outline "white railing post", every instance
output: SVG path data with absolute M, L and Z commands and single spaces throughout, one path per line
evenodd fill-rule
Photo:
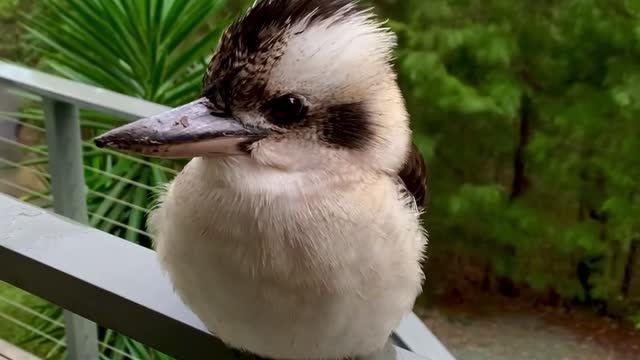
M 56 213 L 85 224 L 87 223 L 86 186 L 84 176 L 81 131 L 77 106 L 56 100 L 45 99 L 44 104 L 46 134 L 49 157 L 49 169 L 51 176 L 51 183 L 54 209 Z M 64 316 L 65 322 L 67 349 L 67 360 L 98 360 L 98 354 L 97 327 L 95 323 L 65 310 Z

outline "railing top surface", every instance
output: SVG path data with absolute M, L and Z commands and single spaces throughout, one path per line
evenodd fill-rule
M 177 297 L 152 251 L 16 200 L 0 193 L 0 279 L 40 296 L 80 315 L 123 333 L 180 359 L 201 358 L 223 358 L 229 351 L 218 339 L 208 333 L 204 325 Z M 453 359 L 435 338 L 431 339 L 427 336 L 417 341 L 424 344 L 418 355 L 394 346 L 395 359 L 418 360 L 448 360 Z M 403 326 L 408 327 L 404 332 L 416 330 L 415 319 L 411 318 Z M 407 340 L 411 342 L 415 340 L 403 335 L 401 341 Z
M 42 72 L 6 62 L 0 61 L 0 83 L 23 89 L 46 98 L 68 102 L 80 107 L 108 113 L 130 120 L 151 116 L 166 111 L 168 107 L 158 104 L 97 87 L 69 80 Z

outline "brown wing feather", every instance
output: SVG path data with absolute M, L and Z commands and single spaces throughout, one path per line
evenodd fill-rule
M 419 150 L 413 142 L 406 162 L 404 166 L 398 174 L 398 175 L 404 184 L 405 188 L 412 194 L 419 209 L 423 209 L 427 195 L 427 171 L 425 162 Z

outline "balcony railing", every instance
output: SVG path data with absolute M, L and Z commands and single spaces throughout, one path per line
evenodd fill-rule
M 164 106 L 6 63 L 0 62 L 0 84 L 27 91 L 43 98 L 53 206 L 57 215 L 37 207 L 0 194 L 0 279 L 60 306 L 66 309 L 65 318 L 67 358 L 75 360 L 98 359 L 98 345 L 96 323 L 124 334 L 178 359 L 231 359 L 233 355 L 176 296 L 151 250 L 87 226 L 86 187 L 83 168 L 82 145 L 78 108 L 104 112 L 129 120 L 150 116 L 166 110 Z M 450 360 L 454 358 L 414 314 L 409 314 L 394 333 L 392 351 L 378 354 L 379 359 L 411 359 Z

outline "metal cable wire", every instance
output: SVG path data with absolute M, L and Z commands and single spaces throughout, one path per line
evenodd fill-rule
M 53 342 L 62 346 L 66 347 L 66 344 L 64 340 L 58 339 L 32 326 L 3 312 L 0 312 L 0 318 L 3 318 L 36 334 L 45 338 Z
M 95 191 L 91 190 L 87 190 L 88 194 L 89 194 L 103 198 L 107 200 L 115 202 L 132 208 L 133 209 L 139 210 L 145 212 L 149 211 L 147 209 L 131 203 L 119 199 L 100 192 Z
M 47 322 L 55 325 L 62 328 L 65 327 L 63 323 L 53 318 L 45 316 L 41 313 L 34 310 L 26 306 L 12 300 L 4 296 L 0 295 L 0 300 L 20 310 L 29 314 L 37 317 Z M 54 347 L 46 354 L 45 358 L 50 358 L 54 354 L 58 352 L 63 344 L 57 342 Z
M 6 180 L 0 178 L 0 183 L 11 187 L 24 192 L 30 195 L 50 201 L 52 201 L 52 197 L 47 195 L 42 194 L 25 187 Z
M 46 316 L 30 308 L 12 300 L 0 294 L 0 301 L 4 302 L 20 310 L 29 314 L 40 318 L 59 327 L 64 327 L 63 323 L 55 319 Z M 55 342 L 55 346 L 49 351 L 46 357 L 47 358 L 56 353 L 62 347 L 67 346 L 63 340 L 56 339 L 51 336 L 45 336 L 46 338 Z M 132 359 L 137 359 L 137 358 L 119 349 L 104 342 L 100 342 L 99 344 L 114 352 Z M 22 326 L 23 322 L 9 315 L 0 313 L 0 316 L 4 317 L 8 320 Z M 25 328 L 32 331 L 36 328 L 30 327 Z M 33 331 L 41 336 L 45 333 Z
M 48 152 L 43 150 L 38 149 L 32 146 L 25 145 L 16 141 L 10 139 L 5 137 L 0 137 L 0 141 L 3 142 L 13 145 L 24 150 L 25 150 L 37 153 L 41 155 L 48 156 Z
M 59 349 L 66 347 L 65 341 L 61 339 L 57 339 L 54 337 L 41 331 L 34 327 L 29 325 L 18 319 L 7 314 L 0 312 L 0 316 L 13 323 L 46 338 L 56 344 L 47 354 L 46 359 L 60 350 Z M 7 297 L 0 295 L 0 300 L 29 314 L 40 318 L 59 327 L 64 327 L 63 323 L 55 319 L 46 316 L 30 308 L 7 298 Z M 119 349 L 104 342 L 99 342 L 100 345 L 120 355 L 136 360 L 141 360 Z
M 95 144 L 88 142 L 84 142 L 83 145 L 92 149 L 92 150 L 96 150 L 100 151 L 117 156 L 121 158 L 131 160 L 150 167 L 156 168 L 163 171 L 176 175 L 180 172 L 179 171 L 171 168 L 140 159 L 134 156 L 129 155 L 109 149 L 103 148 L 98 148 Z
M 90 212 L 88 212 L 88 215 L 97 217 L 98 218 L 108 223 L 122 227 L 126 229 L 148 237 L 152 237 L 150 236 L 152 235 L 142 230 L 137 229 L 121 222 Z
M 103 148 L 99 148 L 94 144 L 90 141 L 83 142 L 83 146 L 99 151 L 113 155 L 121 158 L 129 160 L 170 173 L 174 175 L 178 175 L 179 171 L 162 165 L 156 164 L 152 162 L 141 159 L 137 157 L 119 152 L 109 149 Z M 21 125 L 37 131 L 42 133 L 46 133 L 46 129 L 17 119 L 4 116 L 0 114 L 0 120 L 3 120 Z
M 50 178 L 49 174 L 36 169 L 30 166 L 20 164 L 4 158 L 0 158 L 0 162 L 7 164 L 15 168 L 18 168 L 23 169 L 29 171 L 44 177 Z
M 63 327 L 64 325 L 63 323 L 55 319 L 46 316 L 26 306 L 12 300 L 0 294 L 0 300 L 25 312 L 40 318 L 46 321 L 54 324 L 57 326 Z
M 88 194 L 96 196 L 130 207 L 130 208 L 145 212 L 147 211 L 147 209 L 134 204 L 108 195 L 103 193 L 91 190 L 88 190 Z M 24 165 L 2 158 L 0 158 L 0 162 L 2 162 L 18 168 L 22 168 L 26 170 L 31 171 L 37 174 L 47 178 L 51 178 L 51 175 Z M 14 183 L 10 183 L 16 186 L 20 186 Z M 27 189 L 26 187 L 22 189 Z
M 146 185 L 136 181 L 130 180 L 118 175 L 113 174 L 90 166 L 84 165 L 84 169 L 103 175 L 112 179 L 114 179 L 136 186 L 143 188 L 152 192 L 156 192 L 158 190 L 157 189 L 151 186 Z
M 0 115 L 0 120 L 11 122 L 17 124 L 19 124 L 25 127 L 35 130 L 39 132 L 43 133 L 47 132 L 45 128 L 34 125 L 14 118 L 3 116 L 5 115 Z
M 46 354 L 45 359 L 49 359 L 55 354 L 60 351 L 61 351 L 62 346 L 59 344 L 55 344 L 55 346 Z
M 112 351 L 121 355 L 125 356 L 125 358 L 127 358 L 135 360 L 140 360 L 139 358 L 135 357 L 132 355 L 121 350 L 103 342 L 100 342 L 99 344 Z
M 118 175 L 112 174 L 106 171 L 101 170 L 87 165 L 83 165 L 83 169 L 94 172 L 112 179 L 114 179 L 136 186 L 140 187 L 153 192 L 157 192 L 157 189 L 151 186 L 146 185 L 139 182 L 127 179 Z M 9 139 L 5 137 L 0 137 L 0 141 L 8 143 L 16 146 L 23 149 L 41 154 L 46 156 L 49 154 L 45 151 L 41 150 L 20 143 Z

